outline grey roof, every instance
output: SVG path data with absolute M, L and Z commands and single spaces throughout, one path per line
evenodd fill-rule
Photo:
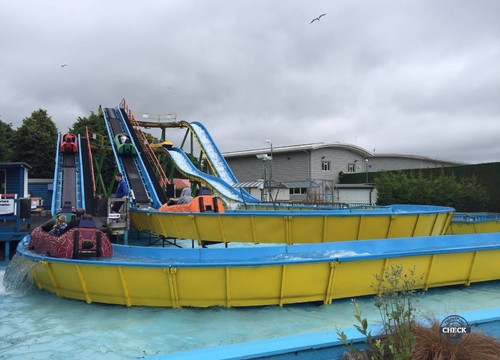
M 236 188 L 258 188 L 262 186 L 263 182 L 264 181 L 250 181 L 246 182 L 240 182 L 236 183 L 233 185 L 232 186 Z
M 406 154 L 384 153 L 378 153 L 380 154 L 376 154 L 372 157 L 375 159 L 390 158 L 399 158 L 408 159 L 423 160 L 437 162 L 450 164 L 455 165 L 467 165 L 467 163 L 463 162 L 446 160 L 435 158 L 425 156 Z
M 287 188 L 302 188 L 319 187 L 319 186 L 316 182 L 312 181 L 295 181 L 293 182 L 282 182 L 282 185 Z
M 288 188 L 286 189 L 295 188 L 304 188 L 317 187 L 319 186 L 316 182 L 312 181 L 304 181 L 282 182 L 277 182 L 273 181 L 271 185 L 274 188 Z M 240 188 L 259 188 L 263 186 L 263 180 L 256 180 L 258 181 L 239 182 L 233 185 L 233 187 Z
M 24 167 L 29 169 L 33 168 L 30 165 L 24 162 L 0 162 L 0 168 L 7 168 Z
M 319 149 L 324 148 L 343 148 L 348 149 L 359 154 L 364 157 L 372 157 L 373 155 L 364 149 L 356 145 L 349 144 L 338 142 L 332 143 L 318 143 L 304 144 L 284 146 L 277 146 L 273 147 L 273 153 L 283 153 L 301 151 L 310 151 Z M 226 157 L 250 156 L 259 154 L 268 153 L 270 149 L 269 147 L 266 148 L 256 149 L 236 151 L 232 152 L 226 152 L 222 154 L 225 158 Z
M 335 188 L 342 188 L 346 189 L 353 188 L 351 189 L 358 188 L 366 188 L 370 189 L 375 187 L 375 184 L 367 183 L 369 184 L 363 183 L 359 184 L 335 184 Z
M 422 160 L 438 162 L 453 165 L 466 165 L 467 163 L 440 159 L 417 155 L 396 154 L 384 153 L 371 153 L 365 149 L 356 145 L 339 142 L 328 143 L 324 143 L 316 143 L 281 146 L 277 146 L 273 147 L 273 153 L 283 153 L 301 151 L 309 151 L 327 148 L 341 148 L 349 150 L 365 158 L 377 159 L 388 158 L 402 158 Z M 254 155 L 269 153 L 270 149 L 269 147 L 266 148 L 256 149 L 236 151 L 223 153 L 222 155 L 227 158 L 243 156 L 256 156 Z
M 29 178 L 28 181 L 29 184 L 35 183 L 42 184 L 49 183 L 53 183 L 53 179 L 51 178 Z

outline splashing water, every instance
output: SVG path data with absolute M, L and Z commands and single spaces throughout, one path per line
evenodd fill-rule
M 31 274 L 31 270 L 34 265 L 33 261 L 25 258 L 17 254 L 15 254 L 6 269 L 3 278 L 3 285 L 0 289 L 2 294 L 7 291 L 15 293 L 21 295 L 27 291 L 33 286 L 33 282 Z

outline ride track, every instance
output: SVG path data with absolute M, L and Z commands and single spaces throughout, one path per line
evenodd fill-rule
M 225 248 L 166 248 L 113 245 L 113 256 L 90 259 L 59 259 L 29 251 L 29 235 L 17 247 L 17 253 L 31 262 L 31 276 L 38 287 L 62 297 L 102 303 L 145 306 L 184 307 L 281 305 L 295 303 L 318 301 L 329 304 L 333 299 L 374 294 L 372 274 L 381 274 L 392 265 L 398 265 L 424 275 L 416 288 L 427 288 L 500 279 L 500 269 L 497 265 L 500 254 L 500 233 L 443 236 L 448 230 L 455 209 L 436 206 L 394 205 L 385 207 L 354 208 L 344 209 L 308 208 L 298 209 L 293 207 L 264 210 L 227 210 L 223 213 L 213 212 L 192 213 L 164 212 L 136 207 L 131 209 L 131 224 L 139 231 L 148 231 L 167 237 L 194 239 L 201 245 L 206 241 L 264 244 L 266 246 L 245 246 Z M 103 112 L 110 137 L 127 129 L 120 124 L 121 111 L 107 108 Z M 136 176 L 145 171 L 139 156 L 133 162 L 138 168 L 125 167 L 113 141 L 113 149 L 120 169 Z M 219 162 L 212 157 L 211 165 L 220 180 L 227 184 L 234 181 L 228 171 L 224 172 Z M 145 192 L 154 191 L 147 173 L 139 178 Z M 203 140 L 208 136 L 200 135 L 203 145 L 214 144 Z M 265 204 L 254 202 L 255 207 L 263 208 Z M 210 155 L 217 151 L 204 149 Z M 195 174 L 202 179 L 209 175 Z
M 39 255 L 28 250 L 29 238 L 24 239 L 17 248 L 18 254 L 31 262 L 32 276 L 37 287 L 62 297 L 86 301 L 130 306 L 197 307 L 223 306 L 228 307 L 276 305 L 309 302 L 321 302 L 328 305 L 335 299 L 376 294 L 377 290 L 373 285 L 375 274 L 382 274 L 393 265 L 402 267 L 407 272 L 411 270 L 416 274 L 416 289 L 424 289 L 461 284 L 468 286 L 472 283 L 500 279 L 500 269 L 497 265 L 500 254 L 500 233 L 479 234 L 374 240 L 307 245 L 196 249 L 141 247 L 113 245 L 113 257 L 85 260 L 57 259 Z
M 198 122 L 189 122 L 185 121 L 171 122 L 167 124 L 158 124 L 150 122 L 145 122 L 135 120 L 139 126 L 150 127 L 157 127 L 162 126 L 170 128 L 186 128 L 193 136 L 202 151 L 205 158 L 210 167 L 212 174 L 207 173 L 202 171 L 195 166 L 185 152 L 180 148 L 167 145 L 161 146 L 179 172 L 188 179 L 197 182 L 203 183 L 215 193 L 221 196 L 222 200 L 228 203 L 258 203 L 260 200 L 252 196 L 244 188 L 236 188 L 233 186 L 237 183 L 237 179 L 219 150 L 210 134 L 204 125 Z
M 216 191 L 228 191 L 228 189 L 234 189 L 234 185 L 238 182 L 234 174 L 226 161 L 222 155 L 208 131 L 204 125 L 198 122 L 181 122 L 182 125 L 190 129 L 204 153 L 210 166 L 217 177 L 223 181 L 218 183 L 225 185 L 226 189 L 220 190 L 213 187 Z M 241 188 L 235 192 L 240 196 L 236 200 L 243 203 L 253 203 L 260 202 L 260 200 L 252 196 L 245 190 Z M 211 182 L 207 180 L 207 185 L 212 186 Z M 222 196 L 226 195 L 220 192 Z
M 206 212 L 196 213 L 164 212 L 153 210 L 131 209 L 130 216 L 133 227 L 140 231 L 148 231 L 167 238 L 192 239 L 202 245 L 204 241 L 210 241 L 227 243 L 234 242 L 282 244 L 321 243 L 343 241 L 441 235 L 445 234 L 453 214 L 453 208 L 429 206 L 393 205 L 369 209 L 344 209 L 274 210 L 227 210 L 223 213 Z
M 157 208 L 162 205 L 155 187 L 141 156 L 138 153 L 127 156 L 119 153 L 117 145 L 114 140 L 118 134 L 125 134 L 130 140 L 132 145 L 138 152 L 140 149 L 131 136 L 129 127 L 125 124 L 124 113 L 118 108 L 102 108 L 101 106 L 99 113 L 103 115 L 112 148 L 118 168 L 133 194 L 133 204 L 137 207 L 153 207 Z
M 82 150 L 82 140 L 79 135 L 77 142 L 75 136 L 70 134 L 64 135 L 64 139 L 59 132 L 57 141 L 54 177 L 54 189 L 52 198 L 51 211 L 54 216 L 61 208 L 71 213 L 72 209 L 81 208 L 85 208 L 86 201 L 85 180 L 85 172 L 83 164 L 88 162 L 88 153 Z M 63 140 L 67 137 L 74 141 L 68 145 L 72 145 L 67 152 L 61 150 L 66 144 Z

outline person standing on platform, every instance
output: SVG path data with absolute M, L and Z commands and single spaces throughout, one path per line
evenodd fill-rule
M 116 182 L 118 183 L 116 192 L 115 197 L 118 198 L 124 198 L 128 196 L 129 190 L 128 186 L 121 173 L 117 173 L 115 179 Z M 119 212 L 122 205 L 123 205 L 124 201 L 115 201 L 112 206 L 111 211 L 113 213 L 117 213 Z

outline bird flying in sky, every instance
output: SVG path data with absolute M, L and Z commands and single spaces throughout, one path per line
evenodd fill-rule
M 316 18 L 315 18 L 309 23 L 311 24 L 315 21 L 319 21 L 321 17 L 325 16 L 327 14 L 325 13 L 323 14 L 322 14 Z
M 62 64 L 61 67 L 66 67 L 68 65 L 66 64 Z

